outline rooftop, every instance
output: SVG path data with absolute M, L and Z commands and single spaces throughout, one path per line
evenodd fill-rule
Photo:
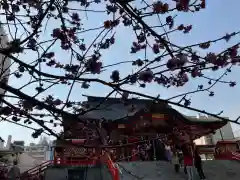
M 119 98 L 112 98 L 98 97 L 88 96 L 88 100 L 84 103 L 85 109 L 90 111 L 86 113 L 85 114 L 80 116 L 80 118 L 95 119 L 102 119 L 112 121 L 123 120 L 127 120 L 129 116 L 130 117 L 141 111 L 149 111 L 156 113 L 160 113 L 165 112 L 170 115 L 175 115 L 185 120 L 189 123 L 205 123 L 224 122 L 223 120 L 212 117 L 200 116 L 187 116 L 182 114 L 176 110 L 174 109 L 169 105 L 165 103 L 158 103 L 151 100 L 143 99 L 129 99 L 125 102 L 124 102 Z

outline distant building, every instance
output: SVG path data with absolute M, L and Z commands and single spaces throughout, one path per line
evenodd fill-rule
M 236 129 L 238 130 L 234 131 L 234 136 L 235 138 L 239 138 L 240 140 L 240 129 Z
M 5 142 L 0 136 L 0 149 L 3 149 L 4 147 L 4 142 Z
M 12 143 L 11 144 L 10 150 L 11 149 L 18 152 L 24 152 L 24 146 L 25 142 L 23 141 L 15 141 Z
M 4 141 L 1 137 L 0 140 L 0 163 L 6 160 L 5 164 L 10 165 L 12 165 L 13 161 L 17 160 L 19 166 L 21 171 L 22 172 L 41 164 L 46 161 L 50 160 L 52 153 L 50 146 L 52 143 L 43 138 L 38 144 L 32 143 L 31 142 L 29 146 L 25 146 L 25 142 L 23 141 L 13 141 L 12 143 L 12 136 L 10 135 L 9 134 L 7 142 L 5 147 L 4 145 Z
M 46 158 L 45 156 L 47 155 L 45 155 L 49 148 L 47 146 L 39 145 L 38 144 L 34 145 L 33 144 L 29 146 L 25 146 L 25 153 L 26 153 L 30 156 L 39 161 L 43 161 L 47 159 Z
M 24 148 L 25 153 L 26 153 L 30 156 L 39 161 L 45 161 L 50 160 L 51 152 L 51 146 L 52 142 L 47 139 L 46 137 L 42 137 L 40 140 L 40 142 L 38 144 L 32 143 L 31 142 L 29 146 L 25 146 L 25 150 Z
M 1 137 L 0 140 L 0 162 L 1 162 L 7 165 L 12 165 L 13 161 L 18 160 L 19 156 L 20 156 L 24 149 L 23 148 L 19 148 L 18 146 L 19 142 L 14 142 L 17 144 L 15 144 L 11 142 L 12 138 L 11 134 L 10 136 L 9 134 L 6 146 L 4 146 L 4 142 L 5 142 Z

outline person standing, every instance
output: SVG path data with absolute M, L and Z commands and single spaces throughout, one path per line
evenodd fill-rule
M 202 180 L 206 179 L 205 175 L 203 171 L 202 164 L 202 160 L 197 149 L 195 151 L 194 159 L 195 165 L 195 169 L 196 167 L 199 176 L 201 180 Z
M 184 167 L 183 159 L 183 155 L 182 151 L 178 151 L 178 154 L 180 167 Z
M 169 146 L 165 146 L 165 154 L 167 161 L 171 163 L 172 159 L 172 152 L 170 147 Z
M 145 152 L 144 145 L 138 145 L 138 147 L 139 157 L 141 161 L 145 161 Z
M 184 167 L 186 167 L 187 177 L 188 175 L 188 180 L 192 180 L 193 178 L 193 157 L 191 152 L 188 146 L 186 147 L 185 147 L 183 151 L 184 163 Z
M 174 149 L 172 157 L 172 163 L 174 166 L 175 172 L 178 173 L 179 173 L 180 166 L 179 162 L 179 158 L 178 154 Z
M 7 180 L 7 173 L 8 171 L 6 166 L 4 163 L 1 167 L 1 163 L 0 165 L 0 179 L 3 180 Z
M 20 169 L 17 165 L 17 161 L 15 161 L 14 160 L 13 165 L 10 169 L 8 173 L 9 180 L 18 180 L 20 177 Z
M 146 158 L 149 162 L 152 158 L 151 157 L 151 144 L 149 143 L 147 143 L 145 149 L 146 147 Z
M 140 158 L 138 158 L 138 153 L 136 149 L 134 147 L 131 152 L 131 159 L 130 157 L 131 161 L 136 161 Z

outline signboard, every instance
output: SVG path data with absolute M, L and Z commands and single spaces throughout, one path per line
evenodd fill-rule
M 164 114 L 152 114 L 152 120 L 164 120 L 165 118 Z
M 146 114 L 143 116 L 150 117 L 153 119 L 151 120 L 165 120 L 166 119 L 166 115 L 164 114 Z
M 125 125 L 123 124 L 118 124 L 118 129 L 124 129 L 125 127 Z

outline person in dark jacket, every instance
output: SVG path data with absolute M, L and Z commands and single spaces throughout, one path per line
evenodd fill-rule
M 202 165 L 202 161 L 198 151 L 196 148 L 194 156 L 195 168 L 196 168 L 200 178 L 202 180 L 206 179 L 205 175 L 203 171 Z
M 182 159 L 184 170 L 184 172 L 187 176 L 187 171 L 186 164 L 184 162 L 184 155 L 185 157 L 188 153 L 188 151 L 186 145 L 182 146 Z
M 8 173 L 8 176 L 10 180 L 15 180 L 19 179 L 20 175 L 20 169 L 17 165 L 17 161 L 15 161 L 14 160 L 13 165 L 10 169 Z

